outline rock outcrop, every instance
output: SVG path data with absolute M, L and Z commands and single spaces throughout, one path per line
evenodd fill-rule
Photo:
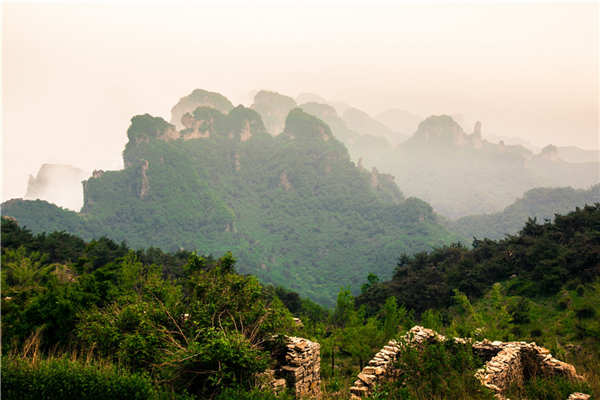
M 464 344 L 472 343 L 473 352 L 486 361 L 485 365 L 475 373 L 476 378 L 486 387 L 494 392 L 496 398 L 500 400 L 508 400 L 504 395 L 507 389 L 513 384 L 521 384 L 533 376 L 562 376 L 574 381 L 583 380 L 572 365 L 558 360 L 551 355 L 549 350 L 533 343 L 519 342 L 505 342 L 484 340 L 477 342 L 462 338 L 453 338 L 454 341 Z M 378 352 L 361 372 L 351 388 L 351 399 L 357 400 L 372 394 L 377 385 L 400 376 L 396 364 L 399 355 L 406 346 L 421 346 L 426 344 L 447 341 L 445 337 L 432 330 L 418 326 L 414 326 L 398 341 L 392 340 Z M 573 393 L 568 400 L 589 399 L 588 395 L 580 393 Z

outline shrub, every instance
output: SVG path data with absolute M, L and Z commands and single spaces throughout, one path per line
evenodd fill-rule
M 115 367 L 109 364 L 101 364 L 85 363 L 62 358 L 32 361 L 27 359 L 5 356 L 2 362 L 2 397 L 7 400 L 16 399 L 24 400 L 35 399 L 57 400 L 76 399 L 112 400 L 125 399 L 157 399 L 158 395 L 150 379 L 147 375 L 132 373 Z

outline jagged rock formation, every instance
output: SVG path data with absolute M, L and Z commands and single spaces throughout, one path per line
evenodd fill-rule
M 273 135 L 279 135 L 284 129 L 286 117 L 291 110 L 296 107 L 296 103 L 293 98 L 273 92 L 262 90 L 256 94 L 251 108 L 258 112 L 261 116 L 265 126 L 269 133 Z
M 82 182 L 86 177 L 87 174 L 81 169 L 68 165 L 56 164 L 43 164 L 40 168 L 36 176 L 29 176 L 28 184 L 24 199 L 29 200 L 44 200 L 69 209 L 78 211 L 81 207 L 83 202 L 83 191 Z
M 304 338 L 296 337 L 285 337 L 284 341 L 285 345 L 281 348 L 276 348 L 273 353 L 276 363 L 274 367 L 265 371 L 263 376 L 267 378 L 264 386 L 268 387 L 278 392 L 286 388 L 292 389 L 297 399 L 305 398 L 318 399 L 321 397 L 320 383 L 320 344 Z
M 452 338 L 456 342 L 464 344 L 471 343 L 473 351 L 486 361 L 485 366 L 474 374 L 482 384 L 493 391 L 498 400 L 508 400 L 503 395 L 512 383 L 521 384 L 530 377 L 535 375 L 552 376 L 563 376 L 573 380 L 583 380 L 584 378 L 576 373 L 575 368 L 571 365 L 558 360 L 551 355 L 549 350 L 533 343 L 519 342 L 505 342 L 484 340 L 479 342 L 473 342 L 469 339 L 459 338 Z M 427 344 L 446 341 L 447 338 L 430 329 L 419 326 L 414 326 L 398 341 L 392 340 L 375 355 L 361 372 L 351 388 L 351 398 L 357 400 L 370 395 L 375 389 L 377 385 L 399 376 L 399 372 L 396 367 L 396 361 L 400 353 L 408 346 L 422 346 Z M 568 399 L 585 399 L 587 395 L 579 393 L 571 394 Z
M 182 119 L 187 113 L 192 113 L 197 107 L 208 107 L 213 108 L 225 114 L 229 112 L 233 108 L 233 104 L 225 97 L 221 94 L 200 89 L 196 89 L 190 94 L 181 98 L 177 104 L 171 109 L 171 124 L 177 127 L 177 129 L 182 129 L 185 124 Z

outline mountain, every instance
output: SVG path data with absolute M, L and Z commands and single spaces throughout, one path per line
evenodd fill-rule
M 80 210 L 83 202 L 82 181 L 87 178 L 86 172 L 78 168 L 69 165 L 55 164 L 43 164 L 35 177 L 30 175 L 24 199 L 31 200 L 41 199 L 72 210 Z
M 390 175 L 355 166 L 343 144 L 338 141 L 327 124 L 299 109 L 290 110 L 280 136 L 270 136 L 257 111 L 239 106 L 224 114 L 214 108 L 200 107 L 183 119 L 184 129 L 179 130 L 162 119 L 145 114 L 133 117 L 127 133 L 129 140 L 123 153 L 125 169 L 118 171 L 98 171 L 84 183 L 84 205 L 80 213 L 72 213 L 41 201 L 12 200 L 3 204 L 2 213 L 15 218 L 34 232 L 63 230 L 77 234 L 87 239 L 104 235 L 116 241 L 125 241 L 135 248 L 156 246 L 166 250 L 199 249 L 207 253 L 222 254 L 230 249 L 239 260 L 239 272 L 256 274 L 263 281 L 284 285 L 323 304 L 332 305 L 339 287 L 347 285 L 357 289 L 369 272 L 389 277 L 391 272 L 388 268 L 400 253 L 421 251 L 457 239 L 438 223 L 438 218 L 428 204 L 415 198 L 405 199 Z
M 558 155 L 562 160 L 573 163 L 587 163 L 591 162 L 600 163 L 600 150 L 590 150 L 582 149 L 578 147 L 574 146 L 557 146 Z
M 318 103 L 323 103 L 328 104 L 327 100 L 321 96 L 317 94 L 305 92 L 306 93 L 301 93 L 297 96 L 295 100 L 297 104 L 307 103 L 311 102 Z
M 368 304 L 371 308 L 384 303 L 380 300 L 392 295 L 408 308 L 421 312 L 431 308 L 448 307 L 455 303 L 455 289 L 467 294 L 470 300 L 479 298 L 496 283 L 511 280 L 510 291 L 515 294 L 534 298 L 558 294 L 564 285 L 571 290 L 579 285 L 591 283 L 600 276 L 600 245 L 598 241 L 600 222 L 600 204 L 582 207 L 565 215 L 557 215 L 554 221 L 540 223 L 531 220 L 526 222 L 518 234 L 499 240 L 476 240 L 472 249 L 456 245 L 436 249 L 432 252 L 403 257 L 399 261 L 394 276 L 390 281 L 374 284 L 362 293 L 358 300 L 358 304 Z
M 408 136 L 417 130 L 418 125 L 423 119 L 422 117 L 401 109 L 393 108 L 395 109 L 390 109 L 376 115 L 374 118 L 395 132 Z M 400 142 L 394 142 L 397 144 Z
M 233 104 L 224 96 L 218 93 L 199 89 L 195 89 L 192 93 L 180 99 L 178 103 L 171 109 L 171 123 L 179 129 L 183 127 L 182 119 L 186 114 L 191 113 L 197 108 L 202 106 L 209 107 L 216 109 L 223 113 L 228 113 L 233 108 Z
M 356 108 L 350 107 L 343 113 L 342 118 L 348 127 L 353 130 L 361 133 L 384 138 L 391 143 L 399 143 L 405 140 L 409 136 L 399 133 L 393 131 L 385 125 L 372 117 L 365 112 Z
M 513 235 L 517 233 L 529 218 L 535 218 L 540 222 L 547 220 L 553 220 L 556 214 L 563 214 L 578 207 L 600 203 L 600 183 L 587 190 L 568 187 L 558 188 L 536 188 L 528 191 L 514 203 L 507 207 L 501 212 L 491 214 L 466 216 L 447 224 L 449 229 L 462 235 L 467 239 L 478 238 L 502 239 L 507 235 Z
M 392 152 L 381 153 L 378 159 L 372 161 L 377 168 L 388 172 L 395 176 L 396 182 L 403 192 L 430 202 L 436 211 L 450 218 L 459 218 L 467 215 L 493 213 L 504 209 L 527 191 L 536 187 L 556 187 L 571 186 L 575 188 L 587 188 L 599 182 L 598 163 L 571 163 L 561 160 L 554 146 L 548 146 L 538 154 L 534 154 L 522 146 L 491 143 L 482 138 L 482 123 L 476 123 L 472 133 L 468 133 L 448 115 L 430 116 L 421 122 L 415 133 Z
M 267 131 L 273 135 L 277 135 L 281 133 L 284 127 L 287 115 L 292 109 L 296 107 L 296 103 L 293 98 L 274 92 L 262 90 L 255 95 L 251 108 L 259 113 L 263 120 Z

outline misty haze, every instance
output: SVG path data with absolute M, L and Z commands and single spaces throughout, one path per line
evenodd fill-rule
M 3 137 L 2 230 L 2 394 L 8 399 L 165 399 L 590 399 L 600 396 L 600 260 L 599 3 L 406 3 L 342 3 L 143 2 L 2 3 L 2 125 Z

